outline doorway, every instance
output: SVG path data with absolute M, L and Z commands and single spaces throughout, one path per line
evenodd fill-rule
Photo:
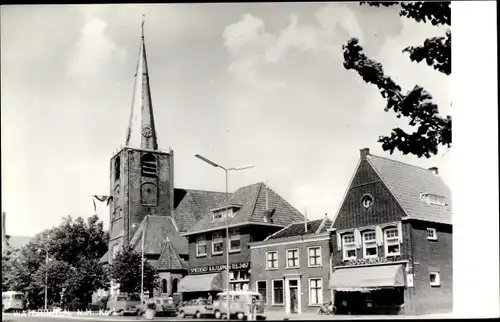
M 299 313 L 298 287 L 298 280 L 294 279 L 295 280 L 289 280 L 289 290 L 290 300 L 289 305 L 290 305 L 289 309 L 291 314 Z

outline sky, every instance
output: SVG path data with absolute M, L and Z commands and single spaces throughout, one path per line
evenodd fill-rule
M 257 182 L 267 182 L 270 187 L 311 219 L 335 216 L 359 158 L 359 150 L 366 147 L 374 154 L 424 167 L 436 166 L 447 184 L 451 180 L 450 154 L 446 148 L 430 159 L 383 151 L 377 141 L 378 135 L 389 135 L 392 128 L 405 125 L 405 121 L 384 110 L 384 101 L 374 86 L 364 83 L 356 73 L 343 68 L 342 46 L 352 37 L 357 37 L 368 56 L 382 63 L 385 71 L 407 91 L 418 83 L 432 94 L 443 115 L 451 114 L 450 78 L 423 64 L 412 63 L 402 49 L 409 45 L 418 45 L 431 36 L 444 35 L 445 29 L 399 17 L 397 8 L 372 8 L 353 3 L 274 3 L 118 5 L 1 6 L 2 211 L 7 213 L 7 234 L 30 236 L 60 223 L 62 216 L 90 217 L 94 212 L 91 194 L 109 195 L 109 159 L 124 144 L 132 98 L 135 69 L 138 57 L 142 14 L 146 15 L 145 34 L 151 90 L 159 147 L 163 150 L 173 149 L 175 154 L 174 183 L 176 188 L 225 191 L 223 172 L 193 157 L 198 153 L 229 168 L 253 164 L 254 168 L 229 174 L 229 191 Z M 104 206 L 98 206 L 98 214 L 108 228 L 109 214 Z

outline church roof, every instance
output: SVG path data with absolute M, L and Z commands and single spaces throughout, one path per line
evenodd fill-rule
M 138 252 L 141 252 L 141 244 L 142 232 L 145 228 L 144 253 L 147 254 L 160 254 L 162 250 L 162 243 L 168 238 L 176 252 L 180 254 L 187 255 L 188 253 L 188 243 L 186 238 L 180 235 L 171 217 L 165 216 L 156 216 L 148 215 L 143 220 L 131 240 L 130 244 L 133 249 Z
M 156 264 L 156 271 L 173 270 L 187 270 L 187 264 L 179 255 L 172 244 L 172 243 L 168 238 L 162 242 L 162 248 L 160 256 Z
M 373 168 L 383 182 L 394 196 L 409 218 L 426 221 L 448 224 L 452 224 L 451 192 L 440 176 L 434 174 L 431 170 L 404 163 L 386 158 L 373 155 L 369 155 L 365 158 Z M 422 200 L 420 196 L 421 193 L 425 193 L 434 194 L 446 198 L 446 205 L 444 206 L 429 204 Z
M 279 226 L 286 226 L 295 221 L 304 220 L 303 215 L 299 212 L 285 200 L 275 192 L 267 187 L 267 201 L 268 209 L 275 209 L 272 224 L 265 221 L 266 201 L 266 185 L 263 183 L 258 183 L 240 188 L 229 196 L 229 204 L 242 205 L 233 217 L 229 219 L 228 226 L 234 226 L 246 223 L 258 223 Z M 211 210 L 218 207 L 206 208 L 203 215 L 200 219 L 185 235 L 189 235 L 218 229 L 225 226 L 225 222 L 219 220 L 213 221 L 213 214 Z M 223 200 L 219 203 L 219 207 L 225 206 L 227 202 Z
M 146 50 L 144 35 L 144 21 L 142 24 L 142 32 L 139 57 L 136 72 L 133 93 L 132 103 L 125 145 L 129 147 L 156 150 L 158 149 L 157 139 L 150 88 Z
M 212 209 L 225 205 L 226 193 L 222 192 L 196 190 L 190 189 L 182 189 L 174 188 L 174 209 L 173 216 L 179 231 L 184 232 L 188 231 L 192 227 Z

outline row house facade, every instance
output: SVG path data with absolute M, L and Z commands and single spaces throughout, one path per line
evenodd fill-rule
M 452 311 L 452 229 L 451 192 L 439 176 L 437 168 L 426 169 L 369 154 L 369 149 L 361 149 L 360 159 L 331 229 L 331 243 L 332 275 L 330 279 L 330 287 L 335 305 L 341 311 L 362 314 L 417 314 Z
M 225 272 L 229 272 L 229 290 L 251 290 L 251 253 L 248 245 L 253 242 L 265 240 L 265 238 L 295 221 L 303 220 L 303 216 L 279 195 L 262 183 L 258 183 L 237 189 L 234 193 L 227 196 L 227 200 L 221 200 L 216 206 L 207 210 L 204 216 L 195 224 L 191 230 L 183 234 L 189 241 L 189 250 L 188 275 L 182 279 L 179 285 L 179 292 L 183 293 L 183 299 L 196 298 L 200 296 L 206 297 L 208 293 L 214 295 L 218 292 L 227 289 Z M 229 270 L 227 270 L 226 250 L 229 246 Z M 226 215 L 229 237 L 226 236 Z
M 250 243 L 252 268 L 251 286 L 262 295 L 267 310 L 281 311 L 285 314 L 298 314 L 306 312 L 315 312 L 331 296 L 328 287 L 330 267 L 329 255 L 330 251 L 330 236 L 328 229 L 331 225 L 331 221 L 326 217 L 318 220 L 294 223 L 271 235 L 263 241 Z

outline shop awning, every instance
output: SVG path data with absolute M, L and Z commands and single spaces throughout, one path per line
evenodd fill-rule
M 222 291 L 222 275 L 219 273 L 214 273 L 212 274 L 192 275 L 188 275 L 181 279 L 178 285 L 178 292 L 182 293 L 185 292 L 190 292 L 213 291 Z
M 355 291 L 362 290 L 366 291 L 384 287 L 394 287 L 405 286 L 404 272 L 402 265 L 383 265 L 379 266 L 358 267 L 337 269 L 332 275 L 329 283 L 330 289 L 335 289 L 341 291 Z

